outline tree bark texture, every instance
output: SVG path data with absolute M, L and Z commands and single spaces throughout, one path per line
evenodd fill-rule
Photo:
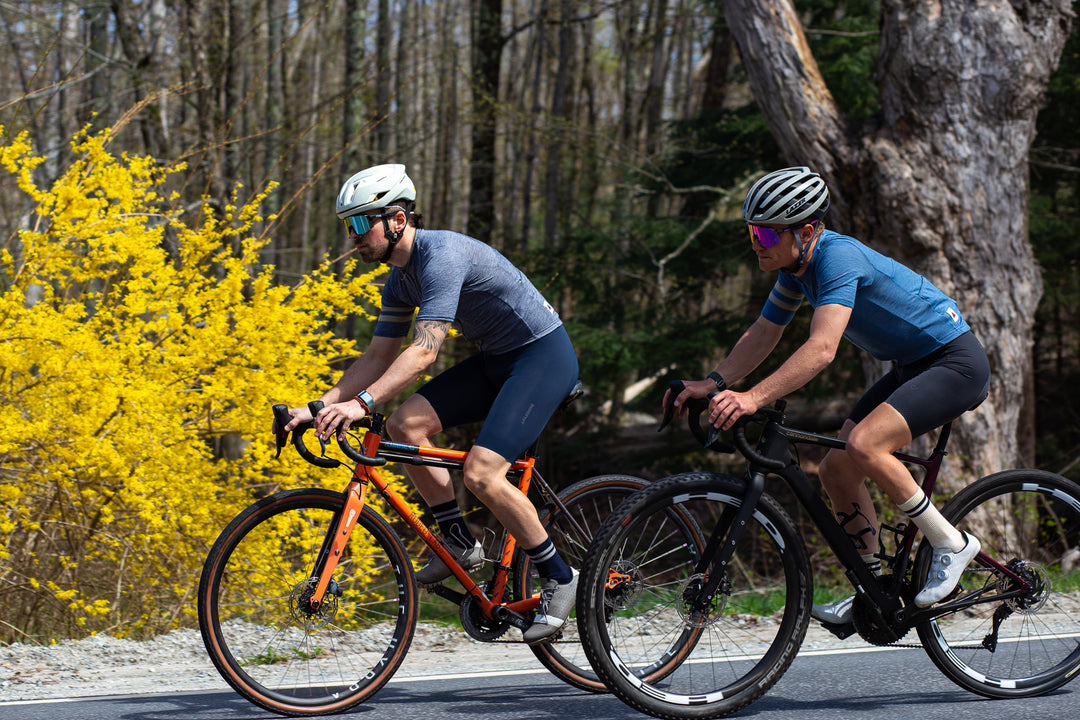
M 807 165 L 824 174 L 834 199 L 827 221 L 835 230 L 854 236 L 921 273 L 954 298 L 988 352 L 992 371 L 990 396 L 978 411 L 966 414 L 955 426 L 951 447 L 954 475 L 974 476 L 1034 461 L 1032 323 L 1041 292 L 1040 274 L 1029 243 L 1027 221 L 1028 157 L 1041 100 L 1070 29 L 1072 14 L 1068 0 L 1036 1 L 883 0 L 877 76 L 882 111 L 874 124 L 856 125 L 843 115 L 821 77 L 790 0 L 725 0 L 724 9 L 756 96 L 779 144 L 790 163 Z
M 470 86 L 473 107 L 472 142 L 470 173 L 469 211 L 466 229 L 471 235 L 490 243 L 495 223 L 496 149 L 496 133 L 502 53 L 505 42 L 501 29 L 502 0 L 475 0 L 471 3 L 473 16 L 471 21 L 473 62 Z

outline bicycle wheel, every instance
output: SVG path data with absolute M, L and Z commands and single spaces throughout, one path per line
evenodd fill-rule
M 647 481 L 632 476 L 620 475 L 607 475 L 582 480 L 559 493 L 559 498 L 566 508 L 565 512 L 554 502 L 541 509 L 539 517 L 557 549 L 566 562 L 575 568 L 581 569 L 593 537 L 603 521 L 631 494 L 647 485 Z M 538 660 L 558 678 L 577 688 L 597 692 L 606 692 L 606 688 L 590 667 L 580 644 L 575 621 L 568 621 L 559 639 L 553 642 L 546 642 L 530 647 Z M 515 597 L 524 598 L 540 592 L 539 579 L 527 555 L 520 548 L 514 556 Z
M 1030 582 L 1034 590 L 1023 596 L 993 600 L 997 596 L 1013 589 L 1006 575 L 973 562 L 962 576 L 961 585 L 966 592 L 981 590 L 990 600 L 921 624 L 917 628 L 922 645 L 936 666 L 955 683 L 977 694 L 994 698 L 1042 695 L 1068 682 L 1080 668 L 1080 565 L 1073 556 L 1080 541 L 1080 486 L 1056 474 L 1035 470 L 1011 470 L 982 478 L 959 493 L 944 507 L 943 514 L 958 527 L 980 538 L 983 552 Z M 923 541 L 915 562 L 915 578 L 926 578 L 932 549 Z
M 318 580 L 310 576 L 329 528 L 345 502 L 341 494 L 316 488 L 280 492 L 251 505 L 229 524 L 212 547 L 204 566 L 199 587 L 198 613 L 204 644 L 219 673 L 236 691 L 255 704 L 282 715 L 316 715 L 343 711 L 368 699 L 392 677 L 406 655 L 415 630 L 418 605 L 410 560 L 400 539 L 381 517 L 366 507 L 356 522 L 319 613 L 302 611 L 302 599 Z
M 579 630 L 588 661 L 610 690 L 631 707 L 660 718 L 710 718 L 728 714 L 752 702 L 776 682 L 793 660 L 808 627 L 812 588 L 807 551 L 788 514 L 770 497 L 764 494 L 739 540 L 718 591 L 704 607 L 689 603 L 706 578 L 694 570 L 707 538 L 691 537 L 671 521 L 673 512 L 685 513 L 709 534 L 727 510 L 728 516 L 741 505 L 745 482 L 729 475 L 692 473 L 670 477 L 639 492 L 604 522 L 587 557 L 578 590 Z

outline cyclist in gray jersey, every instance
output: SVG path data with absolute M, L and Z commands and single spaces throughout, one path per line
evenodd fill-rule
M 444 429 L 483 420 L 482 428 L 464 464 L 464 483 L 529 554 L 541 579 L 541 599 L 533 624 L 524 631 L 524 640 L 531 644 L 547 641 L 560 631 L 574 605 L 578 570 L 569 567 L 555 549 L 530 501 L 505 479 L 511 464 L 534 443 L 547 421 L 577 383 L 578 361 L 560 318 L 523 273 L 489 245 L 457 233 L 424 229 L 422 217 L 414 211 L 416 193 L 403 165 L 380 165 L 357 173 L 344 184 L 337 198 L 337 212 L 364 262 L 386 262 L 392 266 L 383 294 L 380 315 L 369 348 L 321 398 L 325 405 L 314 420 L 318 432 L 325 437 L 363 418 L 378 404 L 396 397 L 434 364 L 452 323 L 480 348 L 478 353 L 434 377 L 387 418 L 386 431 L 397 442 L 431 447 L 433 436 Z M 406 465 L 406 472 L 435 516 L 443 544 L 466 570 L 483 564 L 481 545 L 466 524 L 447 469 Z M 415 574 L 419 584 L 437 584 L 453 574 L 434 554 Z M 306 406 L 289 409 L 293 419 L 284 430 L 311 419 Z M 411 326 L 412 342 L 401 349 Z
M 416 322 L 457 322 L 463 334 L 484 352 L 496 354 L 514 350 L 546 335 L 562 325 L 558 315 L 526 277 L 503 256 L 488 245 L 470 237 L 447 231 L 416 229 L 407 265 L 392 268 L 383 293 L 382 308 L 375 336 L 404 337 L 412 323 L 413 310 L 419 307 Z
M 822 219 L 829 206 L 828 190 L 819 175 L 802 166 L 772 172 L 753 184 L 742 209 L 761 270 L 779 272 L 779 277 L 761 314 L 706 380 L 687 382 L 675 405 L 716 392 L 710 403 L 710 419 L 717 428 L 730 428 L 738 418 L 800 388 L 831 363 L 841 339 L 845 337 L 880 360 L 894 361 L 894 368 L 862 396 L 843 425 L 839 436 L 847 441 L 846 450 L 829 450 L 818 473 L 840 520 L 872 571 L 881 572 L 877 516 L 864 478 L 871 478 L 924 534 L 934 548 L 929 575 L 913 602 L 923 608 L 951 595 L 964 569 L 980 551 L 980 540 L 953 527 L 930 502 L 903 463 L 892 454 L 918 436 L 948 422 L 985 400 L 989 385 L 989 365 L 983 348 L 964 320 L 956 303 L 923 277 L 851 238 L 826 230 Z M 779 369 L 742 393 L 726 387 L 749 374 L 769 355 L 804 298 L 815 308 L 808 339 Z M 814 605 L 812 615 L 828 627 L 847 633 L 852 621 L 852 603 L 849 599 L 825 606 Z

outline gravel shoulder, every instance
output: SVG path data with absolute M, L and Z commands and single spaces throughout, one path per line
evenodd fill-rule
M 133 641 L 102 635 L 45 646 L 15 644 L 0 648 L 0 702 L 131 694 L 163 693 L 208 690 L 230 690 L 208 658 L 198 630 L 178 630 L 147 641 Z M 395 680 L 412 677 L 446 675 L 474 672 L 545 671 L 527 646 L 521 643 L 485 643 L 473 640 L 460 629 L 422 622 L 404 663 L 395 676 Z M 812 623 L 802 648 L 807 649 L 858 647 L 862 641 L 854 637 L 842 642 Z
M 209 660 L 198 630 L 177 630 L 147 641 L 134 641 L 102 635 L 45 646 L 15 644 L 0 648 L 0 702 L 11 701 L 110 695 L 229 689 Z M 468 670 L 521 669 L 541 667 L 527 646 L 519 644 L 491 644 L 474 641 L 459 629 L 424 623 L 419 627 L 408 656 L 395 677 L 456 673 Z M 461 663 L 466 657 L 470 660 L 468 668 Z

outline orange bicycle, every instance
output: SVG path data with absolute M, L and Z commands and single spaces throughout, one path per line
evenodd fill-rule
M 407 654 L 418 619 L 418 590 L 409 553 L 397 531 L 366 502 L 371 489 L 444 561 L 464 590 L 459 591 L 440 583 L 428 589 L 460 606 L 459 616 L 464 631 L 479 641 L 498 642 L 510 628 L 528 628 L 539 600 L 539 580 L 528 557 L 505 531 L 490 553 L 493 570 L 487 581 L 477 582 L 455 560 L 377 469 L 388 462 L 408 463 L 461 470 L 468 453 L 456 450 L 399 444 L 383 439 L 384 417 L 376 413 L 362 421 L 363 437 L 353 428 L 337 445 L 354 466 L 343 493 L 313 488 L 282 491 L 257 501 L 239 514 L 222 532 L 205 560 L 197 599 L 200 628 L 209 656 L 224 679 L 248 701 L 279 714 L 300 716 L 341 712 L 369 699 L 393 676 Z M 546 503 L 537 512 L 558 550 L 570 564 L 580 568 L 594 531 L 622 500 L 646 484 L 642 479 L 620 475 L 589 478 L 556 494 L 536 470 L 533 448 L 514 463 L 508 475 L 524 495 L 535 486 Z M 599 692 L 607 690 L 589 667 L 577 638 L 576 623 L 566 622 L 563 636 L 531 647 L 540 662 L 559 678 L 576 687 Z M 303 434 L 314 427 L 309 422 L 293 430 L 293 444 L 301 456 L 318 468 L 338 468 L 343 461 L 325 454 L 316 455 L 305 446 Z M 278 454 L 288 439 L 281 430 L 290 418 L 285 405 L 276 405 L 275 412 Z M 313 418 L 322 404 L 310 404 Z

